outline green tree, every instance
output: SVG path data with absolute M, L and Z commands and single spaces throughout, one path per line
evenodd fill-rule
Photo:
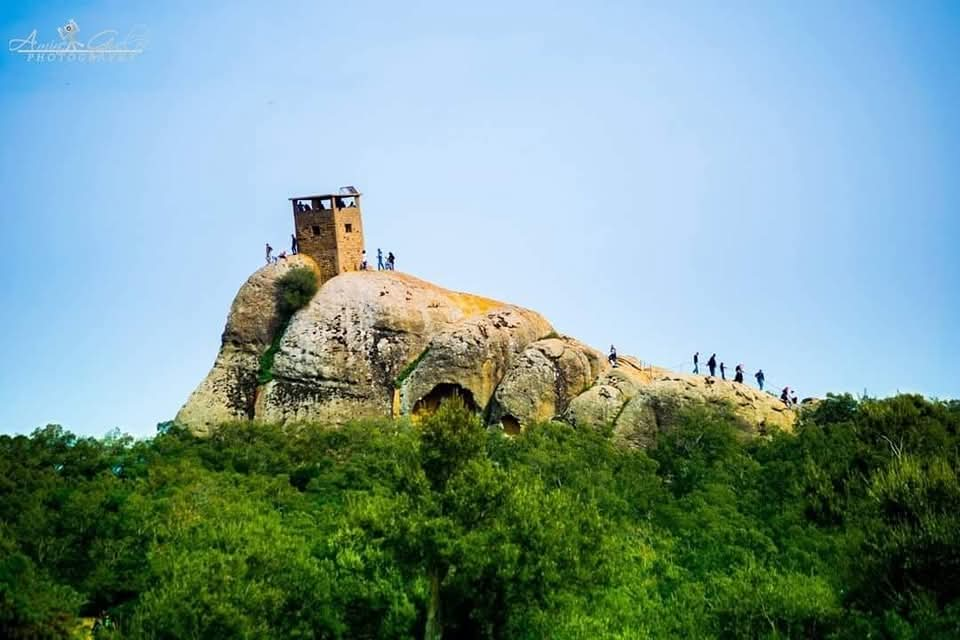
M 470 462 L 476 459 L 483 453 L 486 437 L 479 417 L 470 410 L 458 395 L 443 402 L 436 413 L 424 419 L 421 425 L 420 448 L 422 469 L 434 492 L 444 494 L 450 479 L 465 469 Z M 436 640 L 442 637 L 441 603 L 441 583 L 447 575 L 451 562 L 450 547 L 457 542 L 449 535 L 458 528 L 445 517 L 443 506 L 449 506 L 451 496 L 443 496 L 430 507 L 440 508 L 424 525 L 431 535 L 422 550 L 426 567 L 429 596 L 424 639 Z
M 0 635 L 11 640 L 41 640 L 73 637 L 78 624 L 77 612 L 82 601 L 81 595 L 66 585 L 58 584 L 36 566 L 32 559 L 23 554 L 15 545 L 10 532 L 5 525 L 0 524 Z
M 291 317 L 296 311 L 307 305 L 318 290 L 318 281 L 314 271 L 306 267 L 295 267 L 279 278 L 276 284 L 278 307 L 281 317 L 285 319 Z
M 380 420 L 342 426 L 239 423 L 221 426 L 202 439 L 174 426 L 140 442 L 113 431 L 103 438 L 80 438 L 52 424 L 27 436 L 0 436 L 0 636 L 16 638 L 70 637 L 79 619 L 107 610 L 118 626 L 113 635 L 136 638 L 301 638 L 512 637 L 947 638 L 960 637 L 960 404 L 906 396 L 877 399 L 836 396 L 805 412 L 795 432 L 747 439 L 735 417 L 722 410 L 692 407 L 672 423 L 649 452 L 618 449 L 602 426 L 532 425 L 513 438 L 483 427 L 479 418 L 455 399 L 422 422 Z

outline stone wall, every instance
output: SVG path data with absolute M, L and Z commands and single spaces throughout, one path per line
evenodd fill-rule
M 358 270 L 363 258 L 364 245 L 361 210 L 357 207 L 352 207 L 337 210 L 335 214 L 336 239 L 338 260 L 338 273 Z
M 301 253 L 313 258 L 320 270 L 320 284 L 342 273 L 357 270 L 363 259 L 364 244 L 361 211 L 359 207 L 351 207 L 339 209 L 319 209 L 315 202 L 311 211 L 294 211 L 295 230 Z
M 309 211 L 296 212 L 294 216 L 295 220 L 295 230 L 299 246 L 299 252 L 312 258 L 319 267 L 321 284 L 340 273 L 338 258 L 335 216 L 334 211 L 313 209 Z

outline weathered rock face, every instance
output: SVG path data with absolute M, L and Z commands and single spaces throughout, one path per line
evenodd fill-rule
M 395 271 L 345 273 L 326 282 L 308 306 L 294 314 L 281 339 L 269 383 L 257 385 L 261 354 L 267 349 L 281 325 L 276 305 L 276 280 L 294 266 L 317 267 L 307 256 L 296 256 L 258 270 L 241 289 L 231 309 L 219 354 L 212 370 L 178 414 L 176 421 L 202 434 L 216 423 L 245 418 L 279 422 L 304 421 L 339 424 L 358 418 L 418 414 L 433 411 L 443 398 L 457 393 L 485 415 L 488 421 L 514 433 L 535 422 L 559 418 L 581 428 L 613 424 L 615 439 L 627 446 L 649 446 L 661 430 L 669 429 L 677 408 L 690 403 L 728 404 L 750 432 L 769 427 L 791 429 L 795 415 L 775 398 L 746 386 L 644 366 L 633 358 L 621 356 L 618 367 L 611 368 L 601 353 L 569 337 L 558 336 L 548 322 L 536 312 L 481 297 L 450 291 Z
M 567 408 L 572 399 L 589 388 L 600 373 L 608 367 L 605 359 L 599 352 L 571 338 L 552 337 L 531 343 L 514 361 L 513 365 L 502 379 L 495 393 L 495 403 L 491 412 L 491 419 L 505 423 L 504 427 L 514 431 L 527 424 L 559 418 Z
M 514 356 L 528 344 L 553 331 L 551 326 L 537 313 L 477 296 L 449 291 L 398 272 L 350 272 L 326 281 L 309 305 L 294 315 L 284 334 L 272 368 L 273 380 L 257 388 L 259 356 L 268 346 L 279 324 L 273 302 L 275 280 L 287 270 L 275 265 L 259 270 L 241 290 L 230 314 L 222 348 L 213 369 L 177 416 L 177 421 L 201 432 L 217 422 L 245 417 L 274 421 L 314 421 L 337 424 L 353 419 L 413 412 L 422 402 L 437 403 L 440 396 L 463 391 L 480 408 L 485 407 Z M 254 297 L 263 319 L 259 325 L 247 322 Z M 243 339 L 234 339 L 234 326 L 244 326 Z
M 454 391 L 457 385 L 472 394 L 477 406 L 483 408 L 514 352 L 553 329 L 536 313 L 487 299 L 451 292 L 404 274 L 384 271 L 347 273 L 326 282 L 309 306 L 295 315 L 284 337 L 273 369 L 274 379 L 263 388 L 256 405 L 256 417 L 271 420 L 310 420 L 339 423 L 358 418 L 395 414 L 395 395 L 399 395 L 400 412 L 407 413 L 438 387 L 443 395 Z
M 486 407 L 503 377 L 525 347 L 553 331 L 548 322 L 535 312 L 515 307 L 503 307 L 484 315 L 465 319 L 433 337 L 419 362 L 402 384 L 400 391 L 400 404 L 402 413 L 417 413 L 420 408 L 429 411 L 435 407 L 430 395 L 436 389 L 459 388 L 468 401 L 478 408 Z
M 573 399 L 564 415 L 565 420 L 576 426 L 590 426 L 607 425 L 615 422 L 626 402 L 638 392 L 641 386 L 651 379 L 638 362 L 630 358 L 619 357 L 619 367 L 607 369 L 603 375 L 599 377 L 591 387 Z
M 205 432 L 213 425 L 233 420 L 253 418 L 260 357 L 269 346 L 281 322 L 277 306 L 276 281 L 292 268 L 305 267 L 317 271 L 316 264 L 309 257 L 297 255 L 263 267 L 254 273 L 239 290 L 233 302 L 222 338 L 221 349 L 210 373 L 192 394 L 176 417 L 176 422 L 186 425 L 198 432 Z
M 795 411 L 789 409 L 775 397 L 742 384 L 711 377 L 678 374 L 660 371 L 652 381 L 639 387 L 636 393 L 631 395 L 622 407 L 613 423 L 615 440 L 627 446 L 646 447 L 653 444 L 657 435 L 672 428 L 679 409 L 695 403 L 730 407 L 747 433 L 763 433 L 776 429 L 791 430 L 796 417 Z

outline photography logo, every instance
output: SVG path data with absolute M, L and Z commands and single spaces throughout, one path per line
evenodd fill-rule
M 80 37 L 80 28 L 74 19 L 70 19 L 67 23 L 57 29 L 60 38 L 59 42 L 38 43 L 38 32 L 35 28 L 27 37 L 10 39 L 8 45 L 9 51 L 13 54 L 23 56 L 27 62 L 80 62 L 125 61 L 142 54 L 147 42 L 147 34 L 145 29 L 139 26 L 132 28 L 123 38 L 119 31 L 110 29 L 99 31 L 84 42 Z

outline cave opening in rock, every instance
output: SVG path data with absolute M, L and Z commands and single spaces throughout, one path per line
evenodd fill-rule
M 502 423 L 504 433 L 510 435 L 519 435 L 521 431 L 521 425 L 518 419 L 514 416 L 510 414 L 506 414 L 500 418 L 501 425 Z
M 467 408 L 474 412 L 479 412 L 479 408 L 475 401 L 471 392 L 457 384 L 446 383 L 442 383 L 437 385 L 427 394 L 415 403 L 413 409 L 413 415 L 419 417 L 430 415 L 436 412 L 443 400 L 453 397 L 458 397 L 462 398 Z

